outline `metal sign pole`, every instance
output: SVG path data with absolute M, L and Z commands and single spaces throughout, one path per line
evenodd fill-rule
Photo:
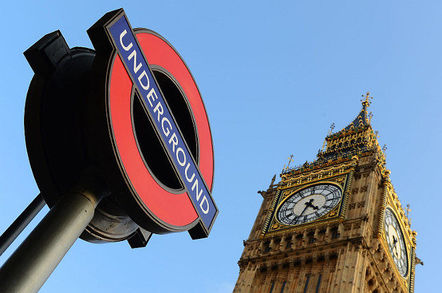
M 84 230 L 93 217 L 95 208 L 98 202 L 96 196 L 87 192 L 80 193 L 68 193 L 57 203 L 11 256 L 0 269 L 0 292 L 8 293 L 29 292 L 37 292 L 41 287 L 69 249 Z
M 39 194 L 8 228 L 0 237 L 0 257 L 4 252 L 18 236 L 27 226 L 41 210 L 45 204 L 43 197 Z

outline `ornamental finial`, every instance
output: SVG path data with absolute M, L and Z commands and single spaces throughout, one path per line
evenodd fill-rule
M 369 105 L 370 107 L 371 101 L 373 98 L 374 97 L 370 96 L 370 92 L 368 92 L 364 95 L 362 95 L 363 100 L 362 98 L 361 101 L 364 108 L 367 108 Z
M 275 176 L 273 176 L 270 184 L 269 187 L 270 188 L 273 186 L 276 179 L 276 174 L 273 175 Z
M 293 156 L 292 153 L 288 159 L 289 159 L 287 166 L 285 165 L 284 164 L 283 171 L 283 172 L 288 170 L 290 167 L 291 162 L 293 162 Z
M 411 212 L 410 204 L 407 204 L 406 207 L 406 213 L 407 219 L 409 217 L 409 213 Z
M 371 121 L 373 117 L 373 113 L 371 111 L 368 116 L 369 120 L 369 124 L 371 124 Z
M 330 135 L 331 135 L 335 127 L 335 123 L 333 122 L 330 126 L 329 136 Z
M 287 170 L 289 167 L 291 162 L 293 162 L 293 154 L 291 154 L 289 158 L 289 159 L 287 166 Z
M 330 125 L 330 129 L 327 136 L 330 136 L 332 134 L 335 127 L 335 123 L 334 122 Z M 320 151 L 324 151 L 324 150 L 326 143 L 326 139 L 324 139 L 323 145 Z

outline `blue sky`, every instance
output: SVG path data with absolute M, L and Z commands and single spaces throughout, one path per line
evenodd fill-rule
M 332 122 L 336 124 L 336 131 L 344 127 L 360 112 L 360 95 L 369 90 L 374 97 L 372 126 L 379 131 L 381 145 L 387 144 L 387 166 L 392 171 L 391 178 L 402 204 L 411 204 L 412 228 L 417 231 L 417 254 L 426 264 L 416 268 L 416 292 L 437 292 L 440 264 L 442 260 L 441 242 L 440 150 L 442 131 L 441 107 L 442 81 L 442 4 L 438 1 L 272 1 L 222 1 L 214 3 L 207 1 L 93 1 L 63 2 L 59 1 L 10 1 L 2 5 L 0 60 L 0 129 L 2 133 L 0 187 L 0 232 L 4 230 L 39 192 L 28 162 L 23 131 L 23 117 L 26 92 L 33 74 L 22 53 L 44 34 L 60 29 L 70 46 L 92 47 L 85 31 L 107 11 L 123 7 L 133 27 L 149 28 L 163 35 L 181 54 L 195 77 L 204 100 L 211 124 L 215 151 L 215 176 L 213 196 L 221 212 L 208 239 L 192 241 L 187 233 L 154 235 L 146 248 L 133 250 L 125 243 L 98 245 L 78 240 L 43 287 L 43 292 L 104 292 L 231 292 L 239 272 L 237 263 L 261 202 L 258 190 L 266 189 L 273 175 L 279 173 L 292 153 L 297 164 L 313 160 Z M 0 264 L 9 256 L 15 245 L 0 258 Z

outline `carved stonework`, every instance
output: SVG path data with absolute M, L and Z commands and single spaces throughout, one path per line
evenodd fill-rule
M 408 218 L 401 205 L 390 179 L 390 171 L 385 168 L 385 148 L 381 149 L 377 140 L 377 132 L 373 131 L 367 111 L 370 101 L 369 94 L 363 99 L 363 109 L 351 124 L 337 133 L 331 133 L 326 137 L 323 150 L 319 152 L 316 161 L 289 168 L 290 162 L 280 175 L 281 181 L 277 184 L 274 177 L 267 191 L 262 191 L 263 203 L 249 237 L 244 243 L 244 250 L 239 261 L 240 273 L 234 292 L 414 292 L 414 272 L 417 259 L 415 255 L 416 243 L 416 232 L 411 230 Z M 407 271 L 397 258 L 405 255 L 407 262 Z M 385 215 L 387 208 L 390 220 L 386 221 Z M 329 194 L 337 192 L 336 198 Z M 403 250 L 398 243 L 404 243 Z

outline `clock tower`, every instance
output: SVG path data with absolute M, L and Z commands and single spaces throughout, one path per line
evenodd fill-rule
M 238 263 L 240 271 L 234 292 L 261 292 L 272 293 L 297 292 L 413 292 L 416 260 L 420 262 L 415 256 L 416 240 L 416 232 L 411 230 L 409 220 L 403 209 L 390 179 L 390 172 L 386 167 L 385 154 L 378 144 L 377 135 L 370 123 L 371 116 L 367 112 L 371 98 L 368 93 L 362 101 L 362 109 L 355 119 L 345 128 L 335 133 L 330 133 L 325 139 L 326 146 L 319 152 L 315 161 L 291 168 L 285 168 L 280 175 L 281 179 L 279 183 L 275 183 L 275 176 L 267 190 L 259 192 L 264 199 L 248 239 L 244 243 L 244 250 Z

